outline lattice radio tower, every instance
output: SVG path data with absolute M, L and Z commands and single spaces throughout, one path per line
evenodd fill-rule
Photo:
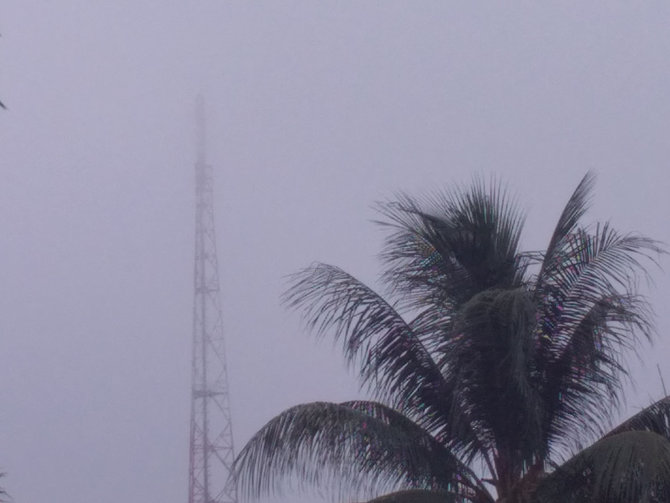
M 191 413 L 190 432 L 189 503 L 237 503 L 236 485 L 231 474 L 234 452 L 221 307 L 214 218 L 212 166 L 206 162 L 206 131 L 204 101 L 199 95 L 196 102 L 197 158 L 195 166 L 196 204 L 193 334 Z

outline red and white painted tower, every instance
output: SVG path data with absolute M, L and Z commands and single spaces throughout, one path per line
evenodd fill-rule
M 234 457 L 234 451 L 221 304 L 214 216 L 212 166 L 206 162 L 206 127 L 204 101 L 199 95 L 196 106 L 197 142 L 197 157 L 195 167 L 196 205 L 193 332 L 191 412 L 190 432 L 189 503 L 237 503 L 237 490 L 231 474 Z

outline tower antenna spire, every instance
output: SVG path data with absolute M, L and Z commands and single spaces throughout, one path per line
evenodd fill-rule
M 232 474 L 232 465 L 235 457 L 234 450 L 224 335 L 222 317 L 214 216 L 213 179 L 213 168 L 206 160 L 206 131 L 204 98 L 200 94 L 196 100 L 196 149 L 195 178 L 196 199 L 195 244 L 191 406 L 189 457 L 189 503 L 237 503 L 237 490 Z
M 196 100 L 196 107 L 195 111 L 196 119 L 196 158 L 198 163 L 206 163 L 207 137 L 205 103 L 204 98 L 202 94 L 198 94 Z

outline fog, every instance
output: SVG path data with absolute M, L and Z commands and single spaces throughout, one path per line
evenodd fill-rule
M 587 169 L 599 174 L 589 221 L 608 220 L 621 231 L 636 231 L 670 244 L 667 162 L 670 156 L 670 5 L 666 2 L 537 2 L 263 1 L 75 1 L 4 0 L 0 5 L 0 99 L 9 109 L 0 111 L 0 333 L 0 471 L 6 472 L 0 483 L 16 502 L 185 502 L 187 497 L 194 227 L 195 97 L 201 91 L 208 102 L 209 158 L 215 169 L 219 258 L 236 450 L 260 427 L 287 406 L 314 400 L 338 401 L 363 396 L 339 352 L 327 340 L 319 343 L 302 329 L 299 315 L 279 306 L 287 275 L 317 260 L 335 264 L 375 285 L 382 234 L 375 226 L 372 204 L 402 189 L 415 195 L 468 182 L 474 174 L 494 175 L 507 182 L 528 214 L 524 248 L 544 248 L 564 203 Z M 646 344 L 629 360 L 637 386 L 630 390 L 624 413 L 631 413 L 663 394 L 656 364 L 670 383 L 670 315 L 666 309 L 670 285 L 662 270 L 652 270 L 655 285 L 640 284 L 656 308 L 659 339 L 652 351 Z

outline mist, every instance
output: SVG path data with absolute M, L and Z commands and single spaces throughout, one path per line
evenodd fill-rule
M 317 400 L 339 401 L 365 396 L 337 347 L 305 332 L 298 314 L 279 305 L 289 275 L 315 261 L 335 264 L 375 286 L 382 239 L 372 204 L 401 191 L 416 195 L 469 182 L 474 175 L 494 176 L 507 183 L 527 213 L 524 249 L 545 248 L 563 205 L 588 169 L 599 175 L 588 221 L 608 220 L 619 229 L 670 242 L 667 163 L 670 156 L 670 5 L 665 2 L 455 2 L 345 1 L 336 2 L 148 1 L 6 0 L 0 10 L 0 99 L 9 109 L 0 111 L 0 229 L 4 238 L 0 250 L 0 472 L 0 484 L 16 502 L 183 502 L 187 498 L 193 286 L 195 99 L 202 92 L 208 105 L 208 160 L 214 167 L 219 264 L 235 444 L 238 450 L 268 420 L 290 405 Z M 629 359 L 634 379 L 622 414 L 629 414 L 663 396 L 659 370 L 669 383 L 669 280 L 660 268 L 652 271 L 652 285 L 640 285 L 655 309 L 659 337 L 654 347 L 645 343 Z

